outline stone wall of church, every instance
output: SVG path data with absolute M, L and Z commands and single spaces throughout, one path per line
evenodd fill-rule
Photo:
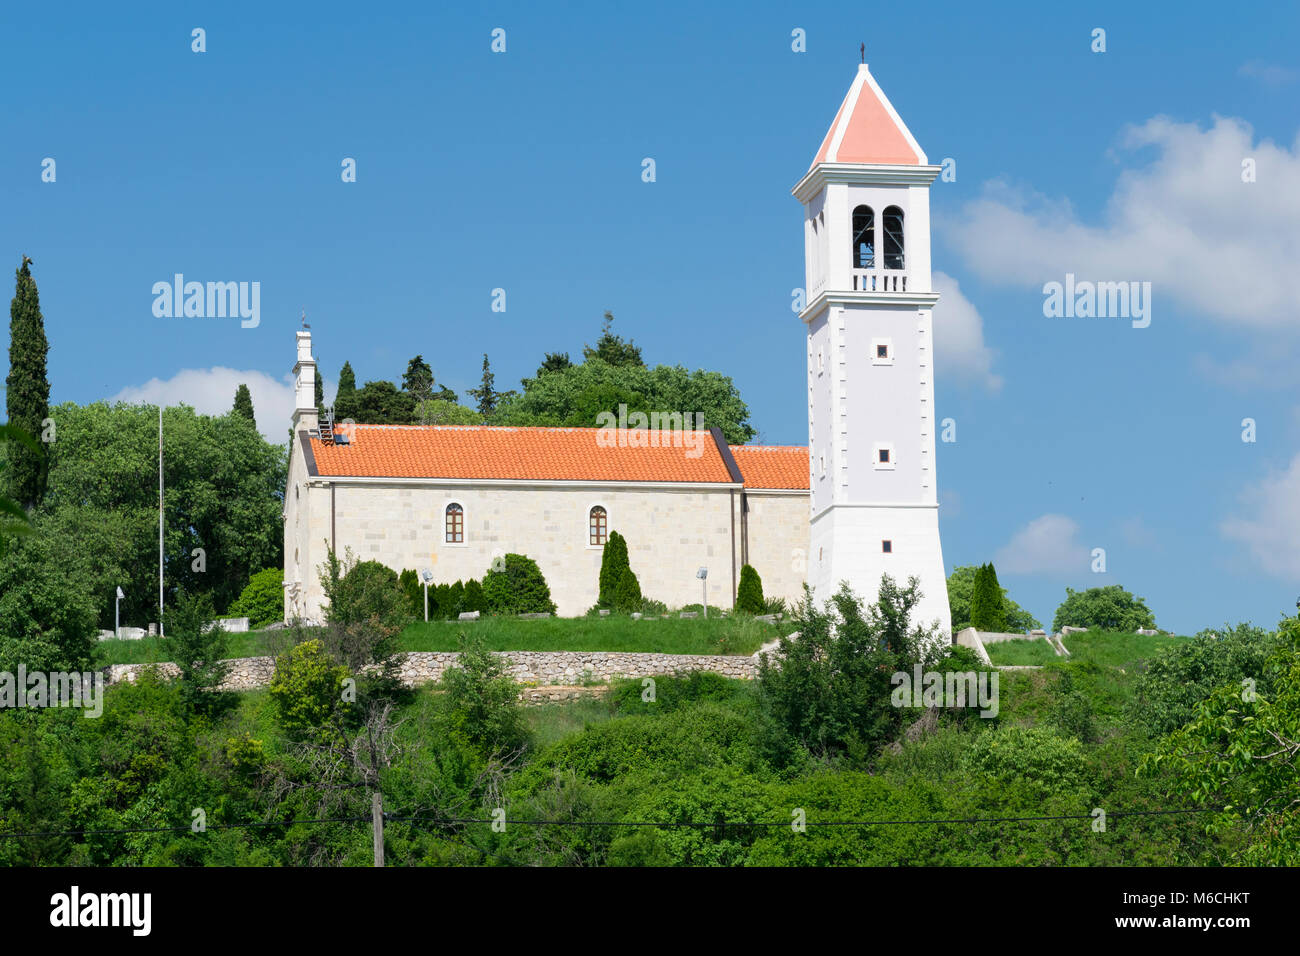
M 549 583 L 559 616 L 580 615 L 596 603 L 602 548 L 589 545 L 588 514 L 595 504 L 606 508 L 609 527 L 627 538 L 630 562 L 645 596 L 677 606 L 700 601 L 701 587 L 695 571 L 701 566 L 709 567 L 708 598 L 711 605 L 732 607 L 732 490 L 727 488 L 603 487 L 575 486 L 366 483 L 337 483 L 334 488 L 333 519 L 338 554 L 349 546 L 359 560 L 376 560 L 396 570 L 431 568 L 438 583 L 482 577 L 497 554 L 523 553 L 537 561 Z M 330 488 L 326 483 L 303 491 L 310 513 L 294 517 L 304 528 L 297 536 L 298 566 L 292 566 L 289 532 L 286 528 L 286 581 L 301 576 L 307 617 L 318 617 L 322 598 L 314 567 L 324 559 L 323 540 L 330 538 Z M 445 509 L 453 501 L 464 508 L 464 543 L 445 542 Z
M 808 493 L 756 493 L 751 491 L 746 494 L 748 506 L 748 560 L 761 577 L 765 598 L 783 598 L 792 605 L 802 599 L 808 564 L 810 503 Z

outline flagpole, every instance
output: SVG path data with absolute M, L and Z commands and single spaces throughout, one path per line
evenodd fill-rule
M 163 513 L 164 492 L 163 479 L 163 433 L 162 406 L 160 400 L 159 409 L 159 424 L 158 439 L 159 457 L 158 461 L 159 477 L 159 624 L 158 633 L 160 637 L 164 635 L 163 613 L 164 603 L 164 589 L 163 576 L 164 562 Z

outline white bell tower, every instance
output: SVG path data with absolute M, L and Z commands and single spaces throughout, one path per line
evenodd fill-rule
M 947 640 L 951 625 L 938 524 L 935 452 L 932 310 L 939 296 L 931 291 L 929 187 L 942 168 L 932 165 L 863 63 L 810 169 L 792 191 L 804 206 L 807 306 L 799 315 L 807 327 L 811 510 L 811 545 L 808 580 L 818 604 L 830 598 L 844 580 L 869 603 L 874 601 L 883 572 L 902 585 L 916 575 L 924 596 L 913 614 L 912 624 L 938 623 Z

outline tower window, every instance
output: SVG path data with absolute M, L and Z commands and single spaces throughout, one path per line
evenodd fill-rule
M 605 508 L 601 506 L 595 506 L 590 509 L 589 516 L 589 544 L 593 546 L 603 546 L 607 540 L 607 513 Z
M 445 510 L 445 542 L 450 543 L 464 543 L 464 518 L 463 507 L 457 503 L 450 503 Z
M 882 553 L 892 553 L 892 540 L 888 539 L 883 539 L 881 543 L 882 545 Z
M 878 450 L 878 461 L 883 464 L 886 464 L 890 462 L 890 450 L 886 448 L 882 448 Z
M 894 365 L 894 356 L 891 338 L 873 338 L 871 342 L 871 360 L 873 365 Z
M 876 358 L 888 358 L 888 346 L 883 344 L 878 344 L 876 347 Z
M 894 453 L 894 447 L 892 443 L 884 442 L 873 445 L 873 467 L 877 470 L 895 470 L 897 462 Z
M 853 234 L 852 260 L 855 269 L 871 269 L 875 267 L 875 235 L 874 212 L 870 206 L 860 205 L 854 209 L 852 222 Z
M 884 251 L 884 268 L 892 270 L 904 270 L 904 247 L 903 212 L 897 205 L 886 208 L 882 216 Z

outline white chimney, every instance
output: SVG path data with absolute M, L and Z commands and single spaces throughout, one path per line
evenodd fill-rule
M 297 359 L 294 367 L 296 407 L 293 418 L 292 428 L 295 433 L 304 430 L 314 430 L 319 427 L 317 407 L 315 401 L 316 363 L 311 352 L 311 331 L 299 329 L 296 333 Z

